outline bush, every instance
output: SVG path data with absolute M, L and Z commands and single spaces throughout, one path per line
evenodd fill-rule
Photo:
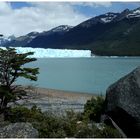
M 43 114 L 40 109 L 35 106 L 34 106 L 30 109 L 27 108 L 23 106 L 18 106 L 14 108 L 10 108 L 10 109 L 6 111 L 5 118 L 6 120 L 10 120 L 9 121 L 14 123 L 15 122 L 28 122 L 41 121 L 43 118 Z
M 110 126 L 104 125 L 104 128 L 102 130 L 98 129 L 96 129 L 95 134 L 95 138 L 121 138 L 121 136 L 119 132 L 117 132 L 119 131 L 115 129 Z
M 96 122 L 100 122 L 100 118 L 102 113 L 104 109 L 104 98 L 101 96 L 97 96 L 99 97 L 94 97 L 90 99 L 92 100 L 88 100 L 84 107 L 83 119 L 88 121 L 91 120 Z
M 17 106 L 17 107 L 9 109 L 7 112 L 6 119 L 7 120 L 14 123 L 15 122 L 28 122 L 32 123 L 32 124 L 39 132 L 39 137 L 42 138 L 59 138 L 70 137 L 74 137 L 76 131 L 78 118 L 77 114 L 72 111 L 68 111 L 65 116 L 61 116 L 59 117 L 53 114 L 46 113 L 42 113 L 40 109 L 39 109 L 35 106 L 34 106 L 30 109 L 27 108 L 22 106 Z
M 42 138 L 62 138 L 66 137 L 66 134 L 63 128 L 64 125 L 62 120 L 57 117 L 53 116 L 50 115 L 50 116 L 43 115 L 45 116 L 44 119 L 45 120 L 41 120 L 43 121 L 33 123 L 33 125 L 37 130 L 38 128 L 39 133 L 39 137 Z
M 66 133 L 67 137 L 74 137 L 76 130 L 77 126 L 77 122 L 80 120 L 78 118 L 80 117 L 76 114 L 78 113 L 75 113 L 75 112 L 71 110 L 72 111 L 67 111 L 65 116 L 63 116 L 64 127 L 63 125 L 63 127 Z
M 57 138 L 74 137 L 75 134 L 77 130 L 77 124 L 78 118 L 77 113 L 75 113 L 72 111 L 68 111 L 67 110 L 66 115 L 62 116 L 58 116 L 60 117 L 53 115 L 55 114 L 44 114 L 45 118 L 44 116 L 45 119 L 41 122 L 34 124 L 34 127 L 38 129 L 39 131 L 40 137 L 43 138 Z
M 76 133 L 74 137 L 79 138 L 94 138 L 94 129 L 91 128 L 87 125 L 83 123 L 82 124 L 78 126 L 76 132 L 74 133 Z
M 54 114 L 40 112 L 42 111 L 34 105 L 31 109 L 29 109 L 23 106 L 17 106 L 17 107 L 9 109 L 7 112 L 6 119 L 6 121 L 13 122 L 28 122 L 32 123 L 33 127 L 37 129 L 39 133 L 39 137 L 42 138 L 66 138 L 64 137 L 72 138 L 76 137 L 77 138 L 91 138 L 95 137 L 100 138 L 107 138 L 120 137 L 118 131 L 108 126 L 104 126 L 104 129 L 100 129 L 96 126 L 94 124 L 96 123 L 90 123 L 90 125 L 82 120 L 82 116 L 80 113 L 76 113 L 72 111 L 67 111 L 65 115 L 61 116 L 57 116 Z M 98 107 L 97 101 L 96 104 Z M 89 110 L 91 109 L 89 106 Z
M 63 131 L 64 130 L 61 130 L 62 121 L 58 118 L 54 116 L 48 114 L 42 113 L 40 109 L 35 106 L 34 106 L 30 109 L 27 108 L 23 106 L 17 106 L 17 107 L 9 109 L 5 118 L 7 120 L 13 123 L 18 122 L 28 122 L 32 123 L 32 124 L 39 132 L 39 137 L 45 138 L 45 137 L 49 138 L 54 137 L 64 137 L 65 135 Z

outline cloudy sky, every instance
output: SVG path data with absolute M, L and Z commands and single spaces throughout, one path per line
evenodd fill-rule
M 125 9 L 127 8 L 132 9 L 140 7 L 140 3 L 136 3 L 120 2 L 90 2 L 56 2 L 6 2 L 0 2 L 0 34 L 3 34 L 7 36 L 12 35 L 19 36 L 24 35 L 32 31 L 39 31 L 37 32 L 46 31 L 60 25 L 69 25 L 74 26 L 78 24 L 83 21 L 95 16 L 109 12 L 120 12 Z

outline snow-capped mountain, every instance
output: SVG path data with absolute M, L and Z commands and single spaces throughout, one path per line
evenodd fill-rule
M 57 27 L 50 30 L 52 32 L 66 32 L 73 28 L 73 26 L 63 25 L 61 25 Z
M 15 38 L 13 40 L 9 40 L 9 42 L 3 42 L 3 45 L 6 46 L 12 46 L 16 47 L 21 46 L 29 46 L 27 45 L 28 43 L 30 47 L 30 42 L 37 37 L 40 37 L 38 38 L 45 36 L 51 36 L 55 35 L 56 37 L 56 34 L 61 35 L 67 32 L 74 27 L 66 25 L 62 25 L 57 27 L 56 27 L 48 31 L 44 31 L 40 33 L 38 32 L 33 32 L 26 34 L 26 35 Z
M 59 26 L 48 31 L 47 31 L 41 33 L 34 39 L 24 46 L 29 46 L 33 47 L 35 43 L 36 45 L 36 47 L 40 47 L 41 49 L 41 46 L 44 46 L 44 41 L 47 47 L 45 48 L 49 48 L 49 43 L 52 42 L 56 41 L 56 38 L 58 41 L 61 37 L 62 36 L 68 32 L 74 27 L 66 25 L 62 25 L 60 26 Z M 55 49 L 58 47 L 54 47 Z
M 108 13 L 98 16 L 97 16 L 86 21 L 78 25 L 84 27 L 89 27 L 98 23 L 108 23 L 112 21 L 114 20 L 112 19 L 115 19 L 119 14 L 120 13 L 116 13 L 108 12 Z
M 40 34 L 37 32 L 32 32 L 30 33 L 26 34 L 28 35 L 18 37 L 14 40 L 17 41 L 24 41 L 28 43 L 29 42 L 33 39 L 38 35 Z
M 10 36 L 8 36 L 0 35 L 0 46 L 3 46 L 4 44 L 9 42 L 15 39 L 15 36 L 14 35 Z
M 28 43 L 32 40 L 37 36 L 40 34 L 37 32 L 32 32 L 26 35 L 14 38 L 13 39 L 9 41 L 4 43 L 3 46 L 15 46 L 13 47 L 19 46 L 23 46 Z
M 104 14 L 106 15 L 100 16 L 100 20 L 104 23 L 107 23 L 112 21 L 114 21 L 112 20 L 118 16 L 118 13 L 109 13 L 111 12 Z
M 32 39 L 34 39 L 38 34 L 39 36 L 39 32 L 30 32 L 32 33 L 28 33 L 27 36 Z
M 42 36 L 39 36 L 34 39 L 28 44 L 26 44 L 26 46 L 44 48 L 66 49 L 87 49 L 92 51 L 92 53 L 99 55 L 140 55 L 140 43 L 139 39 L 140 33 L 140 19 L 139 14 L 140 16 L 139 10 L 140 8 L 139 8 L 132 10 L 126 9 L 120 13 L 116 13 L 110 12 L 94 17 L 88 20 L 83 22 L 67 31 L 67 32 L 61 34 L 60 32 L 54 32 L 54 33 L 50 30 L 51 31 L 49 32 L 54 34 L 47 34 Z
M 92 24 L 103 23 L 107 23 L 119 21 L 125 18 L 135 18 L 140 17 L 140 8 L 139 8 L 132 10 L 126 9 L 120 13 L 117 13 L 109 12 L 105 14 L 94 17 L 80 24 L 80 26 L 84 27 L 88 27 L 94 25 Z
M 67 32 L 74 27 L 72 26 L 64 25 L 60 25 L 60 26 L 53 28 L 48 31 L 43 31 L 45 32 L 40 33 L 40 36 L 48 35 L 55 34 L 63 34 Z
M 140 8 L 138 8 L 133 10 L 126 9 L 120 13 L 116 13 L 110 12 L 97 16 L 85 21 L 74 27 L 69 26 L 65 25 L 59 26 L 48 31 L 45 31 L 41 33 L 33 33 L 33 35 L 29 36 L 29 34 L 18 38 L 16 38 L 15 42 L 13 41 L 9 41 L 12 42 L 9 46 L 22 46 L 27 47 L 29 46 L 35 48 L 45 48 L 62 49 L 91 50 L 93 54 L 102 55 L 130 55 L 134 56 L 135 55 L 139 56 L 140 54 L 140 38 L 139 40 L 140 32 Z
M 131 13 L 127 14 L 127 18 L 135 18 L 140 17 L 140 8 L 138 8 L 136 9 L 129 12 Z

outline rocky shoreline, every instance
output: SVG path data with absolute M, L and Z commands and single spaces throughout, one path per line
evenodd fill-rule
M 30 88 L 26 88 L 27 94 L 26 98 L 23 99 L 16 102 L 16 106 L 18 104 L 23 105 L 30 108 L 31 107 L 34 105 L 35 105 L 41 109 L 44 112 L 48 111 L 52 113 L 63 114 L 65 111 L 72 110 L 76 112 L 80 112 L 83 111 L 84 107 L 84 104 L 90 99 L 94 96 L 94 97 L 97 95 L 91 94 L 82 93 L 66 91 L 50 89 L 34 87 L 28 87 Z

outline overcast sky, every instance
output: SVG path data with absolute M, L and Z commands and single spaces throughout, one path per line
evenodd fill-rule
M 117 2 L 119 3 L 113 2 L 83 2 L 53 2 L 0 2 L 0 34 L 3 34 L 7 36 L 12 35 L 19 36 L 24 35 L 30 32 L 35 31 L 41 32 L 42 31 L 46 31 L 57 26 L 62 25 L 69 25 L 74 26 L 82 22 L 83 21 L 95 16 L 109 12 L 120 12 L 125 9 L 127 8 L 132 9 L 139 7 L 140 7 L 140 3 Z

